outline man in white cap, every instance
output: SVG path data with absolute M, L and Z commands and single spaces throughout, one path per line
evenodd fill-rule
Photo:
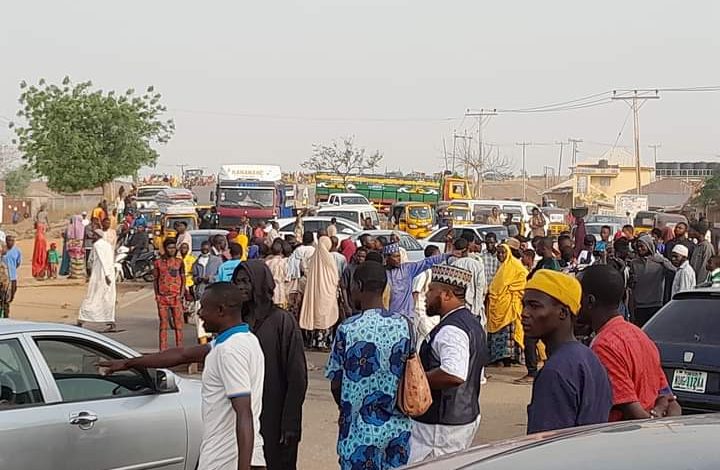
M 678 292 L 693 289 L 696 285 L 696 277 L 695 272 L 688 260 L 689 254 L 688 247 L 678 244 L 673 247 L 671 254 L 671 263 L 677 268 L 672 285 L 671 294 L 673 296 Z
M 410 448 L 410 463 L 467 449 L 472 443 L 480 421 L 480 409 L 479 398 L 481 383 L 482 369 L 490 361 L 485 332 L 477 318 L 466 306 L 466 289 L 473 279 L 472 272 L 455 266 L 447 265 L 437 265 L 432 268 L 431 282 L 427 295 L 427 316 L 440 316 L 440 322 L 429 334 L 420 348 L 419 357 L 425 370 L 432 393 L 433 402 L 425 414 L 413 419 Z

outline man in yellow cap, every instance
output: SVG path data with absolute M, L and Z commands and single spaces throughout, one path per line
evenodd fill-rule
M 592 351 L 576 339 L 573 333 L 575 320 L 580 308 L 581 298 L 581 285 L 574 277 L 550 270 L 539 270 L 527 283 L 523 300 L 522 323 L 525 335 L 543 341 L 549 353 L 548 359 L 534 381 L 531 401 L 528 407 L 527 434 L 545 431 L 607 422 L 612 405 L 612 391 L 606 370 Z

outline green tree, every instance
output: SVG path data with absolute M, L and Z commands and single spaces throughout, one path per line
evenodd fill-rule
M 25 197 L 27 189 L 34 176 L 33 172 L 26 166 L 22 165 L 6 172 L 4 176 L 5 182 L 5 188 L 8 195 L 16 197 Z
M 329 145 L 319 144 L 313 144 L 313 152 L 312 156 L 301 164 L 303 168 L 318 172 L 322 171 L 337 174 L 343 178 L 343 183 L 346 183 L 348 177 L 353 174 L 358 173 L 362 173 L 367 170 L 373 171 L 380 163 L 384 156 L 378 150 L 368 155 L 365 148 L 356 147 L 354 141 L 354 137 L 350 136 L 342 140 L 342 142 L 334 141 Z
M 720 175 L 716 175 L 705 181 L 703 187 L 700 191 L 694 202 L 706 209 L 720 204 Z
M 160 103 L 161 95 L 151 86 L 140 96 L 132 88 L 119 95 L 112 91 L 92 90 L 91 82 L 74 83 L 66 76 L 61 85 L 47 84 L 43 78 L 35 86 L 21 82 L 20 109 L 16 115 L 25 121 L 24 125 L 14 125 L 18 145 L 29 168 L 47 179 L 48 188 L 61 192 L 72 192 L 100 187 L 119 177 L 134 175 L 141 167 L 155 165 L 158 156 L 153 144 L 168 143 L 175 130 L 173 120 L 162 120 L 161 116 L 167 109 Z

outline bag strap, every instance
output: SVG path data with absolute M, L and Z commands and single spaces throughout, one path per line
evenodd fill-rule
M 410 340 L 410 346 L 408 354 L 408 357 L 412 357 L 412 356 L 417 354 L 417 349 L 416 347 L 417 339 L 414 325 L 411 321 L 407 316 L 401 314 L 401 317 L 406 320 L 407 325 L 408 323 L 408 328 Z

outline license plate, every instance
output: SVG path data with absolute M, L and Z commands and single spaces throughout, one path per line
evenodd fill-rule
M 705 372 L 688 370 L 682 370 L 678 369 L 674 371 L 672 386 L 673 390 L 697 393 L 705 393 L 707 381 L 707 373 Z

